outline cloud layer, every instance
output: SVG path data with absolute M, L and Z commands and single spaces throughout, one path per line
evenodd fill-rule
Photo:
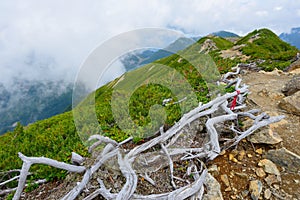
M 221 30 L 229 30 L 242 35 L 257 28 L 266 27 L 271 29 L 277 33 L 288 32 L 290 28 L 299 26 L 300 16 L 300 7 L 299 0 L 280 0 L 276 1 L 270 0 L 263 1 L 257 0 L 242 0 L 238 1 L 232 0 L 225 1 L 217 0 L 212 1 L 196 0 L 154 0 L 150 1 L 132 0 L 119 1 L 115 0 L 89 0 L 85 1 L 73 0 L 60 1 L 56 0 L 39 1 L 31 0 L 26 1 L 18 0 L 0 1 L 0 82 L 9 82 L 15 77 L 20 77 L 26 79 L 67 79 L 72 81 L 84 60 L 94 48 L 106 40 L 117 34 L 134 29 L 148 27 L 173 28 L 184 32 L 189 35 L 202 35 Z

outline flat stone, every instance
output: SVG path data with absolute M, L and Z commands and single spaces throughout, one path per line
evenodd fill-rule
M 259 131 L 254 133 L 248 137 L 248 141 L 249 141 L 256 144 L 277 144 L 281 142 L 282 140 L 282 138 L 275 132 L 269 127 L 267 128 L 265 128 Z
M 274 150 L 270 150 L 265 154 L 266 158 L 272 161 L 279 166 L 284 167 L 286 171 L 290 172 L 299 173 L 300 171 L 300 156 L 290 151 L 285 148 L 280 148 L 282 149 Z
M 282 109 L 286 110 L 288 112 L 296 115 L 300 115 L 300 100 L 299 102 L 300 96 L 300 91 L 297 92 L 291 96 L 286 97 L 281 100 L 278 106 Z
M 255 172 L 258 177 L 262 178 L 266 176 L 266 175 L 265 171 L 261 168 L 256 168 Z
M 261 182 L 262 181 L 256 180 L 252 180 L 254 181 L 250 181 L 249 187 L 249 191 L 251 195 L 252 200 L 258 200 L 258 198 L 259 198 L 262 191 L 263 186 Z
M 207 193 L 203 195 L 203 200 L 213 200 L 211 199 L 218 200 L 223 200 L 223 197 L 221 192 L 221 188 L 219 183 L 209 172 L 206 176 L 204 183 L 207 189 Z
M 260 160 L 258 164 L 258 166 L 263 167 L 264 171 L 267 173 L 277 175 L 278 175 L 279 177 L 280 173 L 277 167 L 272 161 L 267 159 L 262 159 L 264 160 Z
M 276 175 L 271 174 L 269 175 L 264 179 L 269 186 L 270 184 L 270 186 L 275 183 L 280 183 L 281 181 L 281 177 L 280 176 L 276 176 Z
M 220 178 L 221 178 L 222 182 L 228 187 L 230 186 L 230 183 L 227 175 L 226 174 L 222 174 Z
M 264 193 L 264 198 L 266 199 L 270 199 L 272 195 L 272 191 L 271 193 L 270 189 L 266 189 Z

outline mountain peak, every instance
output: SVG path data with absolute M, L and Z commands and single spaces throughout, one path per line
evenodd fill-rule
M 217 36 L 225 38 L 230 37 L 240 37 L 240 36 L 234 33 L 227 31 L 221 30 L 223 31 L 214 32 L 210 34 L 216 36 Z

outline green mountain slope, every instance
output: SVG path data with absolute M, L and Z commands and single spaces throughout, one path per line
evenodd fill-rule
M 256 30 L 250 33 L 237 42 L 237 45 L 245 45 L 241 50 L 245 55 L 250 56 L 250 61 L 255 61 L 262 60 L 265 62 L 261 62 L 260 66 L 265 70 L 269 71 L 275 69 L 273 68 L 283 69 L 291 64 L 291 59 L 294 57 L 298 50 L 294 47 L 287 43 L 281 40 L 276 34 L 271 31 L 267 29 L 263 29 L 259 30 Z
M 140 141 L 162 125 L 169 127 L 181 118 L 182 114 L 195 107 L 200 102 L 206 103 L 214 95 L 214 91 L 224 92 L 222 88 L 218 88 L 213 84 L 218 78 L 217 68 L 222 73 L 228 71 L 239 62 L 254 62 L 265 59 L 264 63 L 259 62 L 261 67 L 270 70 L 276 67 L 282 68 L 296 54 L 297 50 L 279 39 L 275 34 L 268 30 L 262 29 L 249 34 L 235 43 L 223 38 L 215 36 L 209 36 L 202 38 L 196 43 L 178 53 L 159 60 L 127 73 L 121 77 L 103 86 L 89 96 L 75 108 L 74 112 L 67 112 L 32 124 L 26 127 L 19 126 L 13 131 L 0 136 L 0 170 L 4 171 L 9 169 L 20 168 L 22 164 L 16 153 L 21 152 L 28 156 L 44 156 L 69 163 L 72 150 L 84 156 L 88 156 L 87 149 L 79 138 L 86 140 L 89 135 L 101 133 L 120 142 L 132 134 L 136 143 Z M 65 176 L 66 172 L 46 166 L 35 165 L 31 170 L 36 178 L 60 178 Z M 185 97 L 188 97 L 180 103 L 162 107 L 163 100 L 169 98 L 174 102 L 181 100 Z M 84 123 L 93 115 L 96 110 L 97 124 Z M 118 120 L 114 117 L 112 109 L 114 105 L 118 105 L 117 114 L 121 116 Z M 75 128 L 74 116 L 79 125 Z M 165 118 L 164 122 L 154 118 Z M 123 112 L 124 110 L 129 110 L 129 115 Z M 229 52 L 231 56 L 223 56 Z M 129 117 L 133 123 L 128 123 Z M 161 112 L 164 107 L 166 112 Z

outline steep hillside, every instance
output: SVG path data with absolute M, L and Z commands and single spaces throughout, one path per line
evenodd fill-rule
M 83 123 L 79 128 L 81 133 L 87 133 L 83 137 L 102 131 L 104 135 L 120 141 L 133 134 L 135 142 L 139 142 L 148 137 L 147 133 L 157 129 L 163 124 L 159 121 L 150 124 L 151 117 L 160 116 L 166 119 L 163 125 L 167 128 L 179 120 L 182 114 L 193 108 L 200 102 L 207 102 L 211 96 L 213 82 L 220 78 L 216 75 L 214 66 L 204 70 L 199 73 L 194 64 L 205 67 L 207 63 L 214 65 L 209 58 L 213 59 L 219 71 L 223 73 L 228 71 L 239 62 L 257 62 L 260 67 L 269 70 L 286 67 L 290 63 L 290 59 L 295 56 L 297 49 L 280 40 L 275 34 L 268 30 L 264 29 L 252 32 L 235 43 L 223 38 L 215 36 L 209 36 L 202 38 L 196 43 L 177 53 L 183 55 L 186 59 L 176 54 L 157 60 L 136 70 L 127 73 L 121 77 L 103 86 L 86 98 L 75 110 L 75 116 L 78 110 L 76 120 L 84 122 L 86 116 L 91 116 L 96 107 L 97 126 L 90 126 Z M 86 148 L 82 143 L 76 131 L 72 112 L 67 112 L 32 124 L 26 127 L 18 125 L 15 130 L 0 137 L 0 171 L 22 167 L 16 152 L 21 152 L 28 156 L 44 156 L 63 161 L 70 161 L 70 155 L 73 150 L 85 156 L 88 154 Z M 120 123 L 127 122 L 125 116 L 117 124 L 112 111 L 112 104 L 118 104 L 120 109 L 128 106 L 130 117 L 136 126 L 145 127 L 140 129 L 133 127 L 120 128 Z M 65 176 L 66 172 L 43 166 L 35 166 L 33 170 L 34 176 L 40 178 L 60 178 Z M 164 99 L 171 98 L 173 102 L 181 101 L 184 97 L 188 97 L 179 104 L 171 104 L 166 107 L 166 115 L 161 110 L 161 106 L 156 107 L 152 105 L 161 105 Z M 211 83 L 203 80 L 210 76 Z M 128 98 L 128 90 L 134 91 Z M 223 92 L 223 88 L 218 88 L 218 91 Z M 95 105 L 92 104 L 95 97 Z
M 38 120 L 45 119 L 63 112 L 68 108 L 72 101 L 72 86 L 70 83 L 50 81 L 45 82 L 41 81 L 37 81 L 21 80 L 15 79 L 13 83 L 9 87 L 5 86 L 0 83 L 0 134 L 4 133 L 15 128 L 16 123 L 19 122 L 24 125 L 34 122 Z

